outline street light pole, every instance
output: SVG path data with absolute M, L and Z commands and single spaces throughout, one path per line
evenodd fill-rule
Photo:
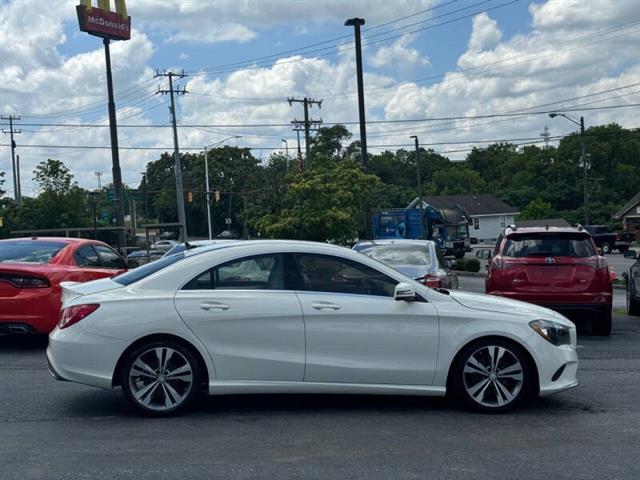
M 579 122 L 568 115 L 563 113 L 556 113 L 554 112 L 549 114 L 549 117 L 554 118 L 558 116 L 561 116 L 580 127 L 580 137 L 581 157 L 583 169 L 583 188 L 584 200 L 583 198 L 584 206 L 584 221 L 585 225 L 590 225 L 589 216 L 589 198 L 588 175 L 588 167 L 586 151 L 585 136 L 584 118 L 582 115 Z
M 419 221 L 421 238 L 426 239 L 424 227 L 424 216 L 422 196 L 421 180 L 420 157 L 419 145 L 419 141 L 418 136 L 414 135 L 409 138 L 413 138 L 415 142 L 415 159 L 416 165 L 417 185 L 417 189 L 419 209 L 419 214 L 420 216 Z
M 211 210 L 211 193 L 209 184 L 208 163 L 208 148 L 205 144 L 204 151 L 205 175 L 206 201 L 207 207 L 208 237 L 211 241 L 213 232 L 212 233 Z M 239 135 L 235 135 L 223 139 L 213 144 L 210 148 L 214 148 L 231 139 L 238 138 L 242 137 Z
M 357 74 L 358 100 L 360 129 L 361 151 L 361 156 L 363 168 L 366 170 L 368 166 L 365 112 L 365 104 L 363 84 L 363 71 L 362 60 L 361 37 L 360 27 L 365 24 L 365 20 L 361 18 L 350 18 L 345 22 L 345 26 L 353 26 L 355 35 L 356 64 Z

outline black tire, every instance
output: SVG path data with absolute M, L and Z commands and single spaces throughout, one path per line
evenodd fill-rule
M 606 242 L 602 244 L 601 248 L 603 255 L 612 253 L 611 252 L 611 245 L 607 242 Z
M 527 402 L 537 392 L 535 366 L 531 364 L 530 358 L 521 346 L 508 340 L 487 338 L 473 342 L 462 349 L 456 357 L 451 367 L 448 385 L 449 391 L 455 400 L 463 406 L 472 410 L 489 413 L 501 413 L 509 411 Z M 494 369 L 499 374 L 500 370 L 506 370 L 511 367 L 506 366 L 502 363 L 514 357 L 521 366 L 521 384 L 517 391 L 513 382 L 514 390 L 510 392 L 514 397 L 506 403 L 499 405 L 498 379 L 491 380 L 484 373 L 464 372 L 468 362 L 473 356 L 476 361 L 482 358 L 484 349 L 490 349 L 495 347 L 507 350 L 511 356 L 504 354 Z M 476 398 L 468 391 L 475 389 L 483 380 L 490 383 L 481 388 L 482 392 Z M 501 382 L 501 386 L 511 390 L 509 384 L 504 384 L 504 378 Z M 512 375 L 507 376 L 517 375 L 518 371 L 514 371 Z M 493 398 L 495 405 L 490 405 Z
M 175 414 L 188 408 L 197 394 L 200 381 L 200 366 L 197 359 L 190 350 L 181 344 L 171 340 L 159 340 L 143 344 L 130 352 L 125 359 L 122 370 L 121 383 L 124 395 L 137 409 L 149 415 L 156 416 L 166 416 Z M 140 359 L 146 368 L 133 365 Z M 172 379 L 171 371 L 183 370 Z M 149 393 L 140 395 L 145 388 L 149 388 Z M 161 373 L 159 368 L 162 364 L 164 368 Z M 165 354 L 157 354 L 158 349 Z M 190 372 L 190 381 L 186 380 Z M 154 355 L 157 360 L 157 365 L 154 361 Z M 150 386 L 155 382 L 155 387 Z M 154 380 L 152 373 L 156 375 Z
M 465 254 L 465 252 L 463 251 L 456 251 L 455 250 L 454 255 L 456 259 L 460 259 L 464 258 Z
M 640 316 L 640 301 L 633 299 L 630 294 L 629 288 L 628 287 L 626 291 L 627 303 L 627 307 L 628 315 L 633 316 Z
M 612 314 L 610 309 L 609 311 L 603 314 L 598 318 L 591 320 L 591 327 L 593 335 L 602 336 L 610 336 L 612 329 Z

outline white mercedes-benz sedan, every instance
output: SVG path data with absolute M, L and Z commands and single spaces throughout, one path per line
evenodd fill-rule
M 250 393 L 341 393 L 451 396 L 474 410 L 503 412 L 533 397 L 558 392 L 577 385 L 576 328 L 569 320 L 549 309 L 497 297 L 427 288 L 377 261 L 346 248 L 312 242 L 260 241 L 232 242 L 188 251 L 159 260 L 116 277 L 81 284 L 65 283 L 60 323 L 50 335 L 47 355 L 51 372 L 56 378 L 104 388 L 121 387 L 126 398 L 144 412 L 161 416 L 185 409 L 201 389 L 212 395 Z

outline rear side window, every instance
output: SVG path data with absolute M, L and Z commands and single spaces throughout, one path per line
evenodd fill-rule
M 563 234 L 534 234 L 532 235 L 517 235 L 509 237 L 505 242 L 503 252 L 503 256 L 516 258 L 541 256 L 548 257 L 560 256 L 581 258 L 594 256 L 596 253 L 591 242 L 590 238 L 583 235 Z
M 285 289 L 284 257 L 280 254 L 269 254 L 265 255 L 253 256 L 228 262 L 206 271 L 186 284 L 184 290 L 211 290 L 215 289 L 252 290 L 260 290 L 264 289 L 279 290 Z
M 102 267 L 101 261 L 97 253 L 92 245 L 86 245 L 77 249 L 74 254 L 74 258 L 77 265 L 81 267 L 89 267 L 98 268 Z
M 63 249 L 66 247 L 67 243 L 42 241 L 22 240 L 4 241 L 0 242 L 0 263 L 5 262 L 20 262 L 44 264 L 47 263 Z

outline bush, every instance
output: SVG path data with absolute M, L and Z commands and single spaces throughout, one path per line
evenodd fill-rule
M 453 270 L 460 271 L 465 271 L 465 260 L 463 259 L 457 259 L 453 264 Z
M 478 259 L 474 258 L 470 259 L 467 259 L 464 266 L 466 271 L 473 272 L 479 272 L 481 267 L 480 262 Z

